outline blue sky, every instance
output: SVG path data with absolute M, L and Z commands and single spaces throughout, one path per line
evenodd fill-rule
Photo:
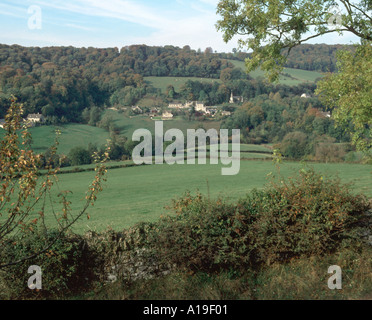
M 232 48 L 237 47 L 237 38 L 227 44 L 223 42 L 221 33 L 216 32 L 215 24 L 218 19 L 216 12 L 216 6 L 219 0 L 0 0 L 0 43 L 30 46 L 52 46 L 101 47 L 121 47 L 133 44 L 162 45 L 172 45 L 182 47 L 189 44 L 192 49 L 211 47 L 218 52 L 231 52 Z M 331 44 L 356 42 L 356 38 L 347 34 L 342 37 L 335 34 L 316 39 L 311 43 L 324 43 Z M 29 29 L 29 21 L 35 12 L 27 12 L 31 5 L 41 9 L 41 29 Z

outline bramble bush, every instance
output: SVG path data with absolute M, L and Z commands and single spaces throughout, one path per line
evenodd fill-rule
M 193 196 L 188 193 L 181 199 L 174 202 L 174 208 L 177 214 L 176 216 L 166 216 L 153 226 L 154 229 L 149 234 L 149 243 L 160 259 L 164 263 L 197 270 L 202 269 L 209 270 L 218 265 L 238 264 L 241 256 L 236 253 L 235 242 L 238 236 L 234 229 L 236 210 L 235 206 L 226 203 L 221 199 L 214 201 L 208 201 L 205 197 L 200 194 Z
M 326 178 L 312 170 L 302 169 L 296 177 L 278 183 L 274 182 L 264 191 L 255 191 L 239 204 L 249 209 L 249 214 L 257 218 L 250 227 L 250 234 L 255 240 L 251 247 L 254 260 L 258 263 L 284 262 L 296 257 L 313 255 L 320 256 L 334 252 L 341 246 L 359 239 L 358 227 L 366 216 L 364 214 L 370 207 L 368 200 L 365 196 L 353 194 L 349 185 L 342 184 L 339 179 Z
M 219 271 L 223 269 L 243 270 L 245 268 L 257 268 L 278 262 L 287 262 L 294 258 L 328 254 L 333 252 L 342 246 L 358 243 L 357 227 L 362 222 L 363 214 L 371 207 L 364 196 L 352 194 L 348 185 L 342 185 L 338 179 L 326 178 L 312 170 L 302 169 L 297 176 L 286 181 L 272 182 L 263 191 L 255 190 L 244 198 L 233 204 L 221 199 L 211 201 L 201 194 L 193 196 L 188 193 L 182 198 L 174 202 L 173 208 L 177 215 L 162 218 L 149 236 L 152 246 L 162 260 L 168 263 L 187 270 L 212 271 Z
M 14 243 L 9 243 L 3 251 L 3 261 L 16 261 L 27 255 L 41 252 L 48 242 L 54 244 L 46 251 L 36 255 L 36 256 L 21 263 L 4 268 L 1 278 L 3 285 L 6 288 L 3 293 L 8 295 L 6 299 L 33 298 L 47 298 L 62 297 L 89 287 L 94 276 L 92 272 L 92 267 L 89 263 L 90 254 L 83 247 L 84 243 L 80 236 L 64 234 L 62 237 L 58 230 L 49 230 L 46 234 L 36 229 L 25 234 Z M 27 272 L 30 265 L 36 265 L 42 267 L 42 290 L 30 290 L 27 286 L 28 278 L 32 275 Z

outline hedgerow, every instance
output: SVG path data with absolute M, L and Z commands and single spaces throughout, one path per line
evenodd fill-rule
M 263 190 L 256 190 L 233 205 L 222 198 L 212 201 L 200 194 L 193 196 L 189 193 L 174 203 L 175 216 L 168 216 L 160 220 L 150 237 L 152 246 L 164 260 L 183 268 L 207 271 L 230 269 L 258 268 L 265 265 L 280 262 L 287 262 L 294 258 L 332 253 L 340 247 L 359 240 L 358 228 L 362 222 L 369 207 L 366 197 L 352 194 L 348 185 L 341 184 L 339 180 L 327 178 L 313 171 L 304 169 L 293 179 L 270 184 Z
M 220 198 L 213 200 L 199 193 L 194 195 L 187 193 L 179 199 L 173 201 L 171 214 L 154 223 L 143 223 L 122 232 L 111 231 L 101 234 L 92 233 L 88 236 L 68 236 L 60 238 L 53 232 L 44 235 L 36 230 L 11 245 L 4 251 L 10 261 L 16 261 L 17 258 L 42 249 L 46 242 L 50 243 L 58 239 L 47 251 L 31 260 L 7 269 L 5 273 L 0 274 L 0 278 L 7 286 L 8 297 L 43 297 L 66 296 L 88 288 L 96 281 L 106 281 L 108 272 L 114 267 L 119 272 L 117 278 L 134 279 L 140 276 L 146 279 L 146 269 L 151 271 L 151 278 L 158 270 L 159 276 L 164 271 L 187 272 L 204 272 L 210 274 L 219 274 L 223 271 L 229 275 L 236 275 L 263 271 L 267 266 L 290 263 L 298 259 L 327 256 L 344 249 L 356 252 L 363 247 L 360 229 L 365 228 L 364 220 L 368 217 L 365 213 L 371 208 L 366 196 L 353 194 L 349 185 L 342 184 L 339 180 L 325 177 L 312 170 L 303 170 L 293 178 L 270 183 L 264 190 L 254 190 L 245 197 L 235 202 Z M 30 264 L 40 265 L 46 271 L 43 275 L 43 290 L 39 292 L 30 292 L 26 286 L 28 276 L 27 269 Z M 138 273 L 136 277 L 127 273 L 133 270 Z

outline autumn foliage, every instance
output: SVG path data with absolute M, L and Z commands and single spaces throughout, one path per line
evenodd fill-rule
M 58 195 L 62 208 L 46 209 L 46 204 L 53 201 L 50 191 L 52 187 L 58 183 L 57 175 L 59 167 L 53 169 L 51 165 L 46 166 L 47 172 L 41 176 L 38 168 L 40 163 L 40 156 L 34 153 L 30 148 L 31 136 L 22 118 L 23 110 L 22 104 L 17 103 L 14 96 L 5 118 L 6 122 L 4 126 L 6 134 L 1 144 L 0 155 L 0 268 L 16 264 L 32 258 L 48 250 L 60 237 L 54 237 L 54 242 L 45 242 L 43 246 L 36 251 L 25 252 L 23 256 L 18 256 L 16 260 L 9 260 L 9 256 L 2 254 L 11 246 L 15 246 L 28 233 L 37 230 L 46 236 L 51 228 L 57 229 L 60 236 L 64 235 L 76 221 L 86 214 L 87 207 L 95 202 L 97 195 L 102 189 L 102 184 L 105 180 L 106 168 L 104 164 L 108 157 L 108 150 L 100 160 L 98 154 L 94 155 L 97 165 L 95 170 L 96 174 L 86 194 L 86 203 L 79 212 L 71 212 L 68 197 L 68 192 L 63 191 Z M 45 222 L 46 214 L 55 218 L 54 226 L 48 226 Z M 49 149 L 52 155 L 56 153 L 58 144 L 58 137 L 55 144 Z
M 159 256 L 170 264 L 176 264 L 179 268 L 193 271 L 242 270 L 249 268 L 258 269 L 267 265 L 286 262 L 298 258 L 330 254 L 351 243 L 360 243 L 358 229 L 369 206 L 367 199 L 363 196 L 353 194 L 348 186 L 342 184 L 336 179 L 327 178 L 310 169 L 303 169 L 298 175 L 288 180 L 273 181 L 265 190 L 255 190 L 236 203 L 231 203 L 223 199 L 211 200 L 200 194 L 194 196 L 189 194 L 173 203 L 176 215 L 163 218 L 155 227 L 154 232 L 150 234 L 152 243 Z

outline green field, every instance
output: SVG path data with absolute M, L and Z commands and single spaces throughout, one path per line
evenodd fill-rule
M 264 145 L 241 145 L 241 169 L 239 174 L 235 176 L 221 176 L 221 165 L 161 165 L 141 166 L 109 170 L 107 183 L 95 206 L 89 209 L 90 220 L 82 219 L 75 225 L 75 231 L 80 233 L 91 229 L 101 231 L 110 226 L 117 230 L 130 226 L 142 221 L 155 221 L 163 214 L 169 213 L 164 207 L 171 204 L 172 199 L 180 197 L 188 190 L 194 193 L 199 189 L 202 193 L 207 194 L 214 198 L 220 195 L 234 200 L 247 194 L 254 188 L 262 188 L 267 181 L 267 177 L 270 172 L 275 172 L 275 168 L 271 160 L 271 151 L 269 147 Z M 372 172 L 371 166 L 356 164 L 313 164 L 315 169 L 332 176 L 339 175 L 343 182 L 355 182 L 354 191 L 372 197 Z M 70 124 L 57 128 L 62 130 L 60 153 L 67 153 L 74 146 L 86 146 L 90 142 L 100 145 L 105 143 L 109 136 L 107 132 L 99 128 L 83 125 Z M 95 173 L 91 172 L 67 173 L 58 176 L 59 182 L 53 198 L 58 202 L 57 193 L 63 190 L 68 190 L 72 191 L 69 199 L 72 203 L 71 207 L 75 213 L 83 206 L 86 191 Z M 116 125 L 122 130 L 122 134 L 131 137 L 133 131 L 139 128 L 144 128 L 154 132 L 154 121 L 148 117 L 140 116 L 129 118 L 122 113 L 112 110 L 105 111 L 113 117 Z M 43 126 L 30 129 L 34 140 L 34 147 L 36 151 L 43 151 L 53 143 L 55 126 Z M 214 128 L 219 130 L 220 122 L 208 121 L 202 123 L 195 121 L 188 122 L 180 118 L 164 122 L 164 130 L 178 128 L 185 133 L 187 129 L 196 129 L 202 124 L 205 129 Z M 301 168 L 301 164 L 288 162 L 281 166 L 281 171 L 284 176 L 292 175 Z M 109 166 L 114 166 L 133 163 L 132 162 L 111 162 Z M 80 167 L 92 169 L 94 165 Z M 54 202 L 53 207 L 58 208 L 59 204 Z M 50 216 L 51 205 L 49 203 L 48 214 Z M 269 161 L 254 160 L 253 159 L 265 159 Z M 61 170 L 70 170 L 75 168 L 65 168 Z M 50 219 L 49 224 L 54 220 Z
M 323 76 L 320 72 L 310 71 L 305 70 L 289 68 L 284 68 L 280 77 L 279 82 L 280 84 L 292 86 L 293 85 L 297 85 L 301 83 L 308 82 L 314 82 L 318 78 Z M 261 69 L 257 69 L 249 74 L 251 77 L 256 78 L 261 77 L 265 77 L 265 73 Z M 245 63 L 242 61 L 233 60 L 229 60 L 229 62 L 233 63 L 235 67 L 245 70 Z M 291 77 L 286 76 L 282 74 L 289 74 Z
M 144 77 L 144 80 L 149 84 L 156 88 L 160 89 L 164 93 L 168 85 L 173 85 L 176 91 L 180 92 L 179 91 L 182 85 L 186 83 L 188 80 L 197 81 L 208 83 L 215 83 L 213 82 L 221 83 L 220 79 L 215 79 L 192 77 Z M 284 68 L 279 80 L 280 84 L 291 86 L 297 85 L 306 82 L 314 82 L 318 78 L 324 76 L 319 72 L 288 68 Z M 257 69 L 249 74 L 252 78 L 265 77 L 264 71 Z M 245 64 L 243 61 L 231 60 L 227 60 L 230 62 L 236 67 L 245 70 Z M 289 74 L 290 76 L 284 75 Z
M 56 126 L 41 126 L 28 129 L 32 136 L 33 142 L 32 147 L 35 152 L 39 153 L 43 152 L 53 145 L 56 137 L 55 132 L 57 129 L 61 131 L 61 135 L 59 139 L 60 143 L 58 149 L 58 153 L 67 154 L 74 147 L 81 146 L 86 148 L 89 143 L 95 144 L 98 146 L 105 144 L 107 139 L 109 139 L 109 134 L 103 129 L 96 127 L 78 124 L 66 124 L 68 125 Z M 2 139 L 5 133 L 4 129 L 0 129 L 0 139 Z
M 86 148 L 89 143 L 96 144 L 98 147 L 105 144 L 110 137 L 108 132 L 102 129 L 92 126 L 76 124 L 69 124 L 61 126 L 42 126 L 29 129 L 33 139 L 32 149 L 36 152 L 41 153 L 54 144 L 56 129 L 60 130 L 61 134 L 59 138 L 60 142 L 58 149 L 58 153 L 67 155 L 72 147 L 81 146 Z M 135 130 L 140 128 L 149 129 L 154 135 L 155 121 L 145 116 L 136 116 L 131 118 L 127 117 L 122 113 L 112 110 L 107 110 L 105 113 L 113 118 L 116 126 L 120 129 L 122 134 L 130 138 Z M 221 121 L 206 121 L 202 122 L 196 121 L 187 121 L 177 116 L 174 120 L 164 121 L 164 132 L 170 129 L 176 128 L 181 130 L 186 137 L 187 129 L 196 129 L 201 126 L 206 130 L 213 128 L 219 130 Z M 271 151 L 268 147 L 259 145 L 249 145 L 241 144 L 241 152 L 250 152 L 250 154 L 243 154 L 241 158 L 264 158 L 270 156 Z M 0 129 L 0 139 L 2 139 L 5 133 L 4 129 Z M 260 154 L 264 152 L 269 155 Z
M 203 78 L 193 77 L 156 77 L 153 76 L 149 77 L 144 77 L 144 80 L 155 88 L 161 89 L 163 93 L 164 92 L 165 92 L 168 85 L 173 85 L 176 91 L 179 92 L 180 88 L 189 80 L 194 81 L 198 81 L 206 83 L 213 83 L 215 82 L 220 83 L 222 82 L 218 79 Z
M 188 190 L 194 193 L 199 189 L 203 194 L 208 194 L 208 184 L 210 196 L 214 198 L 220 195 L 233 200 L 243 196 L 248 193 L 254 188 L 262 188 L 267 181 L 267 175 L 271 172 L 277 172 L 272 161 L 241 161 L 241 169 L 239 174 L 235 176 L 221 176 L 221 165 L 153 165 L 110 170 L 108 174 L 108 180 L 95 206 L 89 209 L 90 220 L 84 218 L 77 223 L 74 231 L 81 232 L 91 229 L 101 231 L 110 226 L 117 231 L 141 221 L 155 221 L 163 214 L 169 213 L 164 207 L 171 204 L 172 199 L 180 197 Z M 371 167 L 366 165 L 350 164 L 312 164 L 315 169 L 331 176 L 339 175 L 343 182 L 355 182 L 354 191 L 372 197 Z M 72 191 L 70 198 L 74 212 L 82 207 L 86 189 L 93 178 L 94 172 L 83 172 L 59 175 L 59 189 Z M 291 176 L 301 168 L 301 163 L 286 163 L 281 166 L 281 173 L 285 176 Z

